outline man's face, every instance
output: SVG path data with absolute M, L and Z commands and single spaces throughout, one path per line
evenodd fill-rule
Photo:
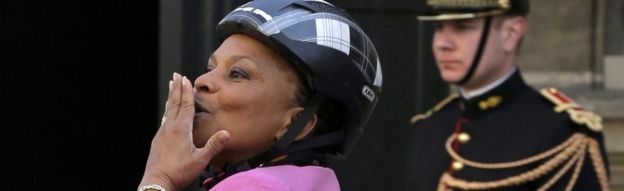
M 457 83 L 462 79 L 469 69 L 473 61 L 477 49 L 479 45 L 484 23 L 484 19 L 468 19 L 464 20 L 445 21 L 434 23 L 435 31 L 432 46 L 437 65 L 443 80 L 450 83 Z M 493 26 L 480 61 L 481 62 L 474 75 L 466 85 L 478 83 L 485 80 L 490 75 L 501 69 L 501 57 L 503 56 L 502 43 L 500 32 L 497 27 Z

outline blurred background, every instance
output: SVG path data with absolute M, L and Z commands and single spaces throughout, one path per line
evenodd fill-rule
M 174 71 L 184 74 L 193 79 L 199 75 L 218 42 L 214 37 L 215 26 L 224 15 L 246 1 L 228 0 L 89 1 L 4 1 L 0 3 L 0 97 L 2 114 L 0 118 L 0 180 L 3 190 L 134 190 L 140 181 L 152 138 L 158 126 L 166 94 L 166 84 Z M 612 189 L 624 191 L 624 82 L 624 0 L 533 0 L 531 4 L 529 33 L 523 45 L 519 64 L 527 81 L 536 88 L 551 86 L 559 87 L 586 108 L 603 116 L 605 124 L 605 142 L 609 155 Z M 347 10 L 360 24 L 375 44 L 382 60 L 385 80 L 382 97 L 364 136 L 349 158 L 344 161 L 335 161 L 331 164 L 336 170 L 343 190 L 404 190 L 405 158 L 406 142 L 410 116 L 427 110 L 449 93 L 450 89 L 440 80 L 430 52 L 431 27 L 416 21 L 416 11 L 425 1 L 401 0 L 328 0 L 334 4 Z

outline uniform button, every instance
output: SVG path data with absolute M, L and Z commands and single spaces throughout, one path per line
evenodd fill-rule
M 463 169 L 464 168 L 464 164 L 460 162 L 456 161 L 454 162 L 453 162 L 452 166 L 455 171 L 459 171 Z
M 459 134 L 458 139 L 460 143 L 465 144 L 469 142 L 471 138 L 469 134 L 467 133 L 463 132 Z
M 479 107 L 481 110 L 485 110 L 489 108 L 487 107 L 489 107 L 487 102 L 486 101 L 483 101 L 479 102 Z

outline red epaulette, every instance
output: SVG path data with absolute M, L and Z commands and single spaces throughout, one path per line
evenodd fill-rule
M 571 120 L 578 124 L 583 125 L 587 127 L 591 130 L 597 132 L 601 132 L 603 128 L 602 122 L 602 118 L 598 115 L 594 113 L 589 111 L 585 111 L 582 107 L 573 100 L 567 96 L 563 93 L 554 88 L 544 88 L 540 90 L 540 93 L 550 101 L 555 104 L 554 111 L 558 113 L 567 112 L 570 116 Z

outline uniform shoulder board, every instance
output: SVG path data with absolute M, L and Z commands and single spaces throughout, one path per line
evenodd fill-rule
M 601 132 L 603 128 L 602 122 L 602 118 L 596 114 L 592 112 L 583 110 L 582 107 L 567 96 L 561 92 L 554 88 L 544 88 L 540 90 L 540 93 L 550 101 L 555 104 L 554 111 L 558 113 L 567 112 L 570 116 L 571 120 L 578 124 L 586 126 L 591 130 L 597 132 Z
M 438 103 L 431 109 L 424 113 L 415 115 L 410 119 L 410 123 L 413 124 L 421 120 L 426 119 L 432 115 L 433 113 L 438 111 L 445 107 L 446 105 L 455 99 L 459 97 L 459 94 L 455 93 L 452 93 L 444 99 Z

